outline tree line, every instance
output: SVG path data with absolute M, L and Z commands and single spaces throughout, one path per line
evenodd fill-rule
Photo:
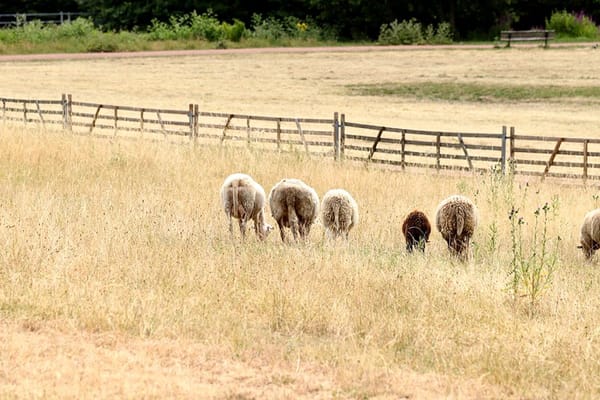
M 184 15 L 194 11 L 201 13 L 210 10 L 222 21 L 241 21 L 247 25 L 251 22 L 253 15 L 283 19 L 292 17 L 315 24 L 331 32 L 338 40 L 376 40 L 379 34 L 381 26 L 390 22 L 415 19 L 424 25 L 450 24 L 456 40 L 488 40 L 498 36 L 499 31 L 505 29 L 526 29 L 544 27 L 546 21 L 554 12 L 564 10 L 589 17 L 594 21 L 600 21 L 600 0 L 576 0 L 570 1 L 548 0 L 452 0 L 448 1 L 436 0 L 381 1 L 361 0 L 255 0 L 251 2 L 240 0 L 214 1 L 208 0 L 132 0 L 123 2 L 111 0 L 0 0 L 1 13 L 24 13 L 68 11 L 85 13 L 99 26 L 106 30 L 145 30 L 153 20 L 168 21 L 171 16 Z

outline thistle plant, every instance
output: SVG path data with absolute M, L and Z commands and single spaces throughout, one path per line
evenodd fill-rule
M 540 298 L 552 282 L 554 272 L 558 262 L 558 242 L 562 239 L 558 237 L 553 241 L 548 235 L 548 222 L 550 214 L 559 206 L 554 200 L 551 204 L 546 203 L 534 211 L 534 218 L 532 242 L 524 246 L 523 233 L 523 227 L 526 223 L 523 217 L 519 215 L 519 210 L 513 206 L 509 214 L 509 219 L 511 223 L 511 249 L 512 253 L 509 285 L 515 302 L 520 298 L 526 299 L 529 316 L 533 316 Z

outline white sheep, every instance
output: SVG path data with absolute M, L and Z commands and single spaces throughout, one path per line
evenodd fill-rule
M 281 239 L 285 242 L 285 235 L 284 228 L 286 227 L 291 229 L 294 239 L 298 241 L 298 237 L 304 239 L 308 236 L 311 226 L 317 217 L 319 206 L 319 199 L 315 190 L 299 179 L 294 179 L 286 178 L 277 183 L 271 190 L 269 194 L 269 203 L 272 216 L 276 220 L 279 227 Z
M 352 196 L 346 190 L 340 189 L 331 189 L 324 194 L 321 204 L 321 219 L 328 236 L 333 239 L 343 235 L 346 240 L 348 240 L 349 231 L 358 223 L 359 219 L 358 205 Z
M 469 244 L 478 223 L 478 212 L 476 207 L 470 199 L 461 195 L 452 195 L 441 202 L 438 206 L 436 212 L 436 227 L 446 241 L 449 249 L 451 253 L 463 259 L 467 259 Z
M 580 246 L 577 246 L 582 249 L 587 259 L 591 259 L 595 251 L 600 248 L 600 209 L 595 209 L 588 212 L 584 217 L 583 223 L 581 227 Z
M 273 227 L 265 222 L 264 211 L 265 201 L 266 197 L 264 189 L 247 174 L 235 173 L 226 178 L 221 188 L 220 193 L 222 206 L 229 221 L 229 230 L 232 236 L 233 232 L 232 218 L 239 218 L 239 225 L 242 238 L 245 238 L 246 223 L 251 219 L 254 221 L 254 229 L 259 239 L 264 240 L 273 228 Z

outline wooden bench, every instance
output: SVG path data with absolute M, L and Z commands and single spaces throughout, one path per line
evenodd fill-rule
M 510 47 L 511 42 L 515 41 L 544 41 L 544 47 L 548 47 L 548 41 L 555 38 L 555 30 L 524 30 L 522 31 L 510 30 L 508 31 L 501 31 L 500 41 L 506 41 L 507 43 L 506 47 Z

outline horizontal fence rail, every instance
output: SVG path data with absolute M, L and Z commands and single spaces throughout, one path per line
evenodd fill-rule
M 347 121 L 344 114 L 334 113 L 333 118 L 274 117 L 199 111 L 198 104 L 189 104 L 187 109 L 165 109 L 124 106 L 73 101 L 72 96 L 64 94 L 60 100 L 39 100 L 8 98 L 0 98 L 0 115 L 3 124 L 37 125 L 40 129 L 59 128 L 78 134 L 100 137 L 141 138 L 207 145 L 252 146 L 275 151 L 299 152 L 318 156 L 384 165 L 401 169 L 414 168 L 476 172 L 493 171 L 552 178 L 574 178 L 584 180 L 600 180 L 600 139 L 525 135 L 517 134 L 514 127 L 494 133 L 428 131 L 373 125 Z
M 500 133 L 471 133 L 426 131 L 368 125 L 343 121 L 344 138 L 343 155 L 348 159 L 393 165 L 403 168 L 410 167 L 472 171 L 489 171 L 491 165 L 504 163 L 503 142 L 506 138 Z

